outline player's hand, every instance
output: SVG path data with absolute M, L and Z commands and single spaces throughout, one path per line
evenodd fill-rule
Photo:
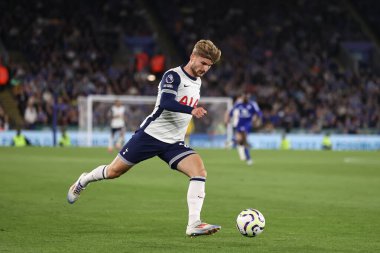
M 196 107 L 198 108 L 194 108 L 191 113 L 191 114 L 197 118 L 201 118 L 207 114 L 207 111 L 202 107 Z

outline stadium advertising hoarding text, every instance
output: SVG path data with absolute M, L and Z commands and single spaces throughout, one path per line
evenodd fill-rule
M 331 135 L 332 147 L 333 150 L 380 150 L 380 135 Z M 291 149 L 298 150 L 320 150 L 322 147 L 322 141 L 323 135 L 315 134 L 289 134 L 287 137 L 291 144 Z M 192 134 L 190 144 L 193 148 L 226 148 L 226 139 L 225 135 Z M 281 134 L 250 134 L 248 140 L 253 150 L 254 149 L 279 149 L 281 141 Z M 49 131 L 30 131 L 24 130 L 23 133 L 31 142 L 33 146 L 53 146 L 53 134 Z M 104 131 L 102 132 L 93 132 L 92 146 L 105 147 L 108 145 L 109 137 L 109 131 Z M 86 146 L 86 134 L 81 132 L 73 131 L 68 133 L 71 138 L 72 146 Z M 14 131 L 5 131 L 0 133 L 0 146 L 10 146 L 13 136 L 17 133 Z M 128 140 L 132 135 L 131 131 L 130 133 L 126 133 L 126 140 Z M 58 140 L 61 134 L 57 134 L 57 138 Z

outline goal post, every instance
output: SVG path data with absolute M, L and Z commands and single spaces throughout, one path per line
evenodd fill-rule
M 110 129 L 110 120 L 108 117 L 108 112 L 117 99 L 126 107 L 126 123 L 127 133 L 133 133 L 147 116 L 153 111 L 157 97 L 155 96 L 133 96 L 127 95 L 123 96 L 115 95 L 90 95 L 86 97 L 79 97 L 78 101 L 79 121 L 79 131 L 85 135 L 85 145 L 89 147 L 94 146 L 94 141 L 97 134 L 106 132 L 109 133 Z M 205 107 L 208 112 L 205 118 L 199 119 L 194 119 L 195 128 L 191 138 L 194 139 L 192 146 L 211 147 L 223 147 L 232 136 L 232 128 L 229 124 L 226 128 L 224 123 L 225 115 L 232 109 L 233 101 L 230 97 L 201 97 L 200 101 L 198 105 Z M 223 140 L 223 146 L 221 143 Z

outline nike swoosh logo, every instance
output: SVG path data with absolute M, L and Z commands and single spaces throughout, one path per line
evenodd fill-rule
M 192 85 L 184 85 L 184 87 L 190 87 Z

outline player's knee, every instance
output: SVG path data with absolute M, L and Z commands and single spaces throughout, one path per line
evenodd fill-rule
M 199 170 L 198 168 L 194 174 L 197 174 L 193 176 L 198 176 L 205 177 L 206 179 L 207 175 L 207 172 L 205 168 L 204 167 L 200 167 Z
M 191 178 L 194 177 L 205 177 L 206 179 L 207 175 L 207 172 L 205 168 L 203 167 L 193 167 L 192 169 L 185 172 L 185 174 Z
M 245 143 L 246 142 L 242 139 L 238 141 L 237 144 L 240 145 L 244 145 Z
M 201 172 L 201 176 L 207 178 L 207 172 L 204 168 Z
M 107 173 L 106 177 L 109 179 L 117 178 L 124 174 L 126 172 L 131 168 L 133 167 L 133 165 L 129 165 L 125 163 L 117 156 L 108 166 L 107 169 Z
M 207 173 L 204 165 L 202 160 L 198 154 L 194 154 L 194 155 L 189 156 L 178 163 L 177 169 L 191 178 L 192 177 L 207 177 Z

